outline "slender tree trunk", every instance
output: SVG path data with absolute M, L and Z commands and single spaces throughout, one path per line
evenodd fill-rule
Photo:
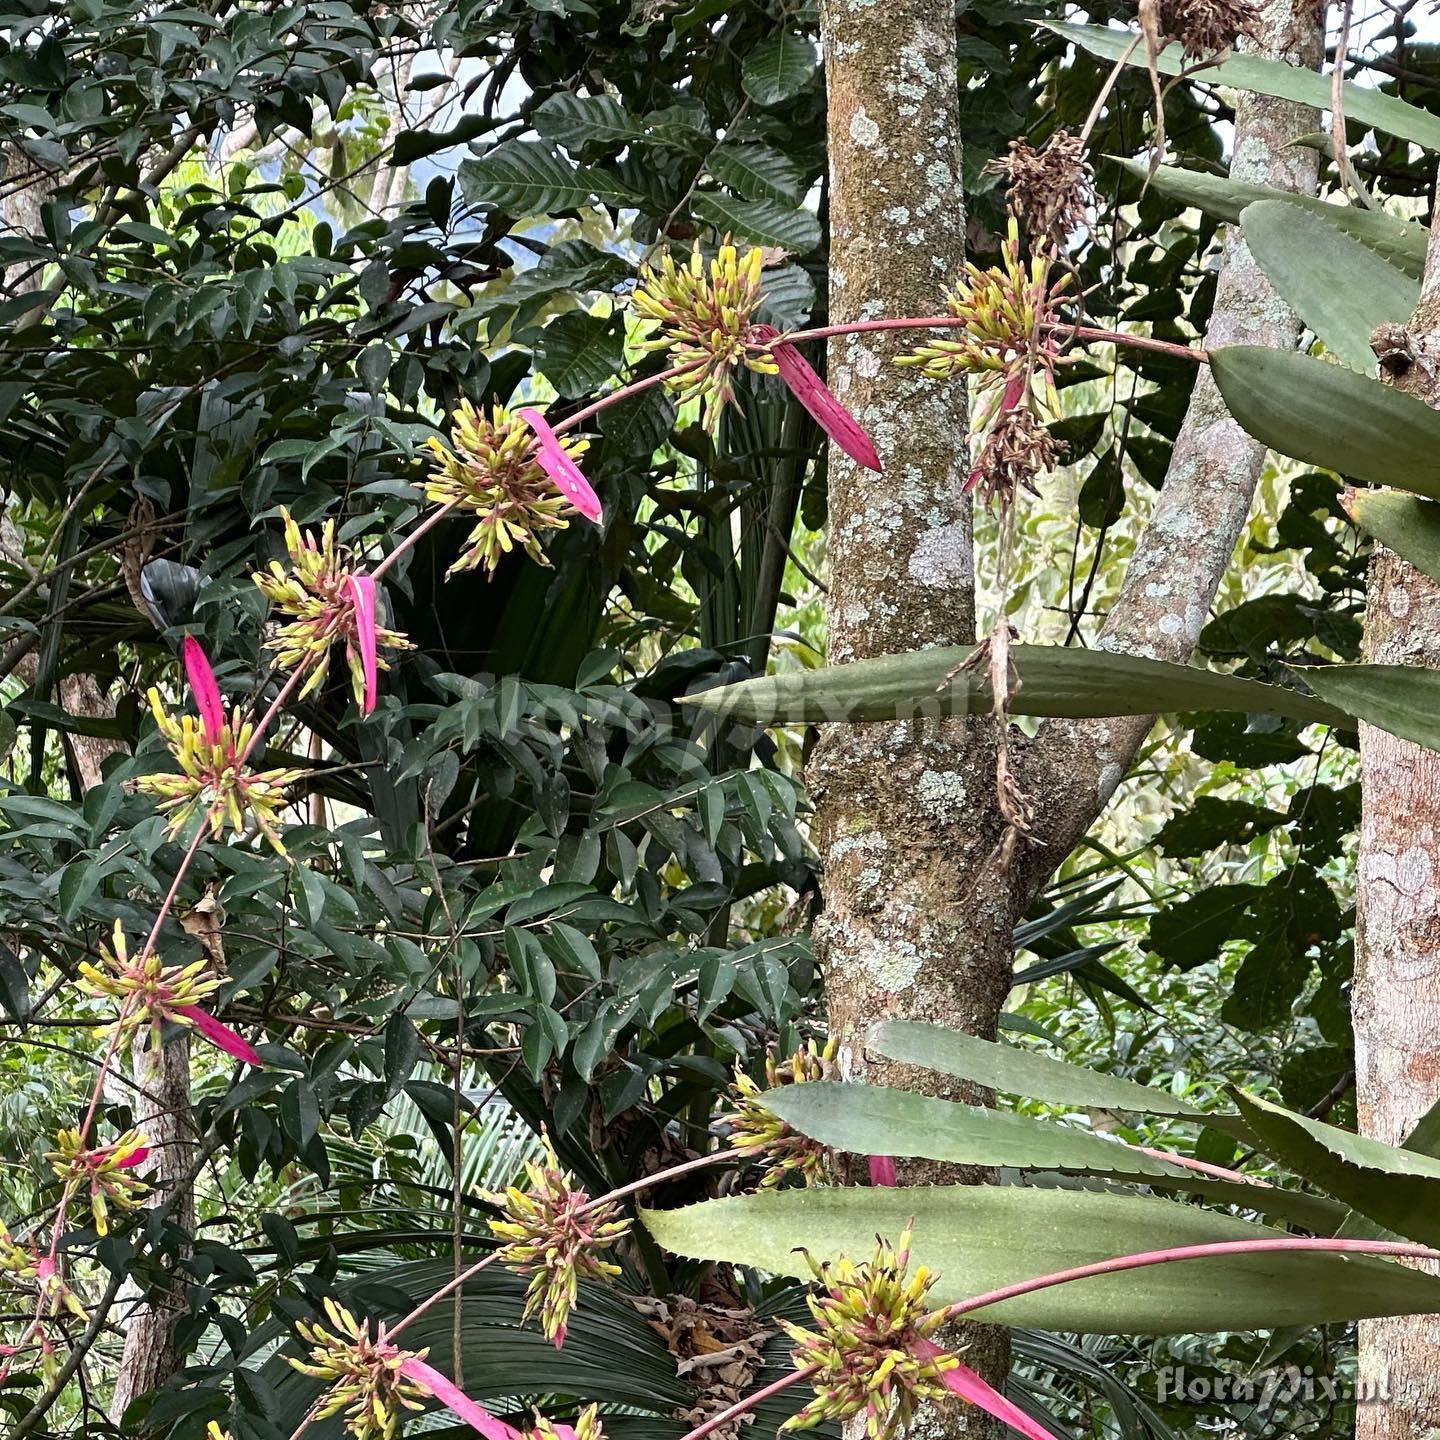
M 1249 514 L 1267 448 L 1247 435 L 1228 413 L 1208 369 L 1201 369 L 1172 452 L 1163 488 L 1126 572 L 1120 597 L 1106 618 L 1099 647 L 1179 663 L 1188 663 Z M 1046 723 L 1020 765 L 1022 784 L 1036 801 L 1038 846 L 1029 852 L 1022 867 L 1038 889 L 1077 844 L 1109 801 L 1153 723 L 1154 716 Z M 1297 138 L 1318 128 L 1320 118 L 1312 107 L 1244 92 L 1237 102 L 1231 178 L 1310 195 L 1316 191 L 1318 155 Z M 1235 343 L 1293 349 L 1301 329 L 1296 315 L 1278 296 L 1252 257 L 1237 224 L 1226 231 L 1214 305 L 1205 340 L 1208 349 Z M 1270 0 L 1262 9 L 1257 50 L 1269 57 L 1313 69 L 1321 59 L 1324 8 L 1299 0 Z
M 827 728 L 809 767 L 826 901 L 815 935 L 825 975 L 828 1016 L 845 1075 L 951 1095 L 957 1085 L 927 1072 L 908 1072 L 865 1053 L 863 1034 L 882 1015 L 920 1016 L 992 1038 L 1011 972 L 1011 911 L 1004 877 L 983 864 L 999 834 L 989 801 L 994 769 L 988 726 L 958 719 Z M 895 0 L 877 7 L 834 0 L 822 6 L 830 144 L 830 313 L 833 321 L 932 311 L 965 257 L 953 0 Z M 830 449 L 828 644 L 831 663 L 932 646 L 970 643 L 975 630 L 970 505 L 961 491 L 969 464 L 964 390 L 891 364 L 909 342 L 882 334 L 832 338 L 828 360 L 830 385 L 874 439 L 886 473 L 877 476 Z M 967 1360 L 1001 1376 L 1009 1358 L 1002 1331 L 971 1327 Z M 948 1433 L 985 1434 L 979 1413 L 957 1405 L 937 1417 Z M 946 1167 L 901 1163 L 902 1184 L 959 1178 Z
M 1352 998 L 1360 1129 L 1367 1135 L 1398 1145 L 1440 1096 L 1440 754 L 1362 724 L 1361 733 L 1362 816 L 1357 875 L 1356 970 Z M 1415 1316 L 1362 1322 L 1360 1329 L 1360 1377 L 1389 1393 L 1390 1403 L 1361 1406 L 1357 1415 L 1356 1440 L 1426 1440 L 1440 1431 L 1440 1317 Z M 1440 587 L 1393 553 L 1377 546 L 1368 577 L 1364 657 L 1369 662 L 1440 667 Z M 1429 351 L 1440 337 L 1440 231 L 1434 216 L 1421 300 L 1410 326 L 1418 351 Z M 1394 382 L 1440 409 L 1440 384 L 1419 364 Z
M 189 1036 L 180 1036 L 159 1051 L 147 1048 L 136 1061 L 135 1125 L 146 1134 L 154 1162 L 149 1174 L 153 1187 L 167 1197 L 178 1185 L 182 1191 L 168 1223 L 187 1234 L 193 1234 L 195 1219 L 192 1172 L 196 1151 L 191 1105 Z M 175 1328 L 185 1308 L 182 1282 L 165 1294 L 141 1304 L 137 1288 L 121 1294 L 135 1302 L 125 1325 L 125 1345 L 109 1408 L 109 1419 L 118 1426 L 129 1404 L 168 1381 L 181 1368 L 175 1342 Z

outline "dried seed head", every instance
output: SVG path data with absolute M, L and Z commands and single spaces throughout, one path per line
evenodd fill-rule
M 991 428 L 965 486 L 967 493 L 978 491 L 988 503 L 998 498 L 1002 504 L 1008 504 L 1021 487 L 1035 494 L 1034 478 L 1041 473 L 1051 471 L 1064 453 L 1064 447 L 1035 416 L 1027 405 L 1022 403 L 1001 411 Z
M 1218 52 L 1230 49 L 1241 36 L 1254 39 L 1261 18 L 1255 0 L 1159 0 L 1157 11 L 1159 27 L 1164 38 L 1179 42 L 1186 57 L 1194 59 L 1209 58 Z
M 1061 248 L 1072 233 L 1086 224 L 1087 207 L 1093 204 L 1093 173 L 1080 138 L 1061 128 L 1038 150 L 1022 139 L 1011 140 L 1007 157 L 991 163 L 1005 177 L 1008 206 L 1020 220 L 1034 244 L 1049 243 Z

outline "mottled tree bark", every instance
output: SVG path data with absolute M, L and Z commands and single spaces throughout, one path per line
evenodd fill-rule
M 989 718 L 827 727 L 809 767 L 826 903 L 815 934 L 843 1074 L 949 1097 L 983 1099 L 958 1082 L 885 1062 L 864 1050 L 864 1033 L 881 1016 L 919 1017 L 992 1039 L 1012 979 L 1014 925 L 1054 869 L 1104 808 L 1151 721 L 1053 727 L 1023 754 L 1023 773 L 1039 804 L 1040 846 L 1009 868 L 1000 863 L 993 732 Z M 830 0 L 821 6 L 829 111 L 831 320 L 930 312 L 963 261 L 963 217 L 952 4 L 947 0 Z M 967 420 L 958 390 L 889 363 L 908 342 L 892 334 L 832 338 L 828 370 L 834 391 L 873 437 L 887 471 L 877 477 L 830 450 L 830 662 L 974 641 L 975 615 L 969 504 L 960 490 L 968 467 Z M 1249 508 L 1265 454 L 1230 421 L 1208 376 L 1202 373 L 1155 518 L 1139 549 L 1106 636 L 1113 647 L 1187 660 Z M 1245 95 L 1238 111 L 1233 172 L 1238 178 L 1313 192 L 1315 153 L 1289 143 L 1318 124 L 1314 110 Z M 1294 345 L 1299 326 L 1258 273 L 1237 230 L 1228 237 L 1210 341 Z M 1320 28 L 1314 0 L 1270 0 L 1261 29 L 1266 53 L 1310 65 L 1318 62 Z M 1006 1363 L 999 1334 L 975 1327 L 966 1359 L 997 1378 Z M 979 1434 L 988 1422 L 968 1407 L 955 1407 L 922 1428 Z M 901 1183 L 979 1178 L 928 1164 L 900 1164 Z
M 1359 1119 L 1362 1133 L 1398 1145 L 1440 1096 L 1440 754 L 1365 725 L 1361 728 L 1362 811 L 1357 880 L 1356 970 L 1352 998 Z M 1389 1403 L 1364 1405 L 1357 1412 L 1356 1440 L 1426 1440 L 1440 1432 L 1440 1316 L 1414 1316 L 1364 1322 L 1360 1325 L 1360 1377 L 1391 1397 Z M 1377 547 L 1368 576 L 1364 657 L 1369 662 L 1440 667 L 1440 587 L 1384 547 Z M 1410 326 L 1418 350 L 1431 353 L 1440 342 L 1440 230 L 1434 216 L 1421 300 Z M 1417 364 L 1394 382 L 1440 409 L 1440 383 Z
M 195 1225 L 193 1178 L 196 1144 L 191 1107 L 189 1036 L 179 1036 L 158 1052 L 150 1048 L 138 1053 L 135 1076 L 134 1121 L 147 1137 L 154 1162 L 146 1174 L 154 1187 L 167 1198 L 178 1186 L 179 1196 L 168 1222 L 190 1235 Z M 128 1406 L 138 1397 L 151 1393 L 177 1373 L 180 1366 L 175 1344 L 175 1327 L 184 1310 L 183 1283 L 173 1286 L 169 1293 L 140 1304 L 138 1290 L 122 1291 L 122 1300 L 131 1299 L 134 1304 L 125 1325 L 125 1345 L 108 1412 L 112 1423 L 119 1424 Z
M 1012 909 L 1003 877 L 988 862 L 999 834 L 989 799 L 994 773 L 989 727 L 958 719 L 826 728 L 808 774 L 817 808 L 815 836 L 824 868 L 825 909 L 816 926 L 830 1024 L 845 1075 L 950 1095 L 956 1084 L 925 1072 L 909 1073 L 864 1052 L 863 1034 L 882 1015 L 919 1016 L 992 1037 L 1011 971 Z M 822 7 L 830 138 L 830 306 L 832 322 L 932 311 L 964 260 L 964 221 L 952 0 L 832 0 Z M 907 337 L 873 334 L 831 339 L 828 364 L 832 388 L 874 439 L 886 473 L 876 476 L 830 449 L 830 591 L 826 602 L 831 663 L 973 640 L 975 622 L 969 501 L 962 495 L 968 452 L 965 400 L 960 388 L 891 364 Z M 1002 1374 L 1008 1353 L 1002 1333 L 973 1326 L 967 1360 Z M 950 1433 L 985 1434 L 980 1413 L 957 1405 L 926 1421 Z M 901 1163 L 902 1184 L 935 1180 L 941 1167 Z

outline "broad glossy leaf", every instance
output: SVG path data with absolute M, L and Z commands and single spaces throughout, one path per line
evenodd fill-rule
M 1284 1232 L 1169 1200 L 1089 1192 L 989 1185 L 900 1189 L 844 1187 L 773 1192 L 706 1202 L 673 1211 L 642 1211 L 643 1222 L 661 1245 L 684 1256 L 748 1265 L 776 1274 L 808 1277 L 802 1246 L 818 1261 L 869 1256 L 877 1233 L 894 1238 L 913 1216 L 913 1257 L 939 1274 L 932 1296 L 938 1303 L 950 1303 L 1030 1278 L 1129 1254 L 1189 1244 L 1280 1237 Z M 1162 1334 L 1309 1325 L 1385 1314 L 1422 1313 L 1440 1308 L 1440 1280 L 1385 1261 L 1322 1254 L 1257 1254 L 1189 1260 L 1056 1286 L 976 1312 L 996 1322 L 1065 1331 Z
M 590 394 L 616 378 L 623 365 L 624 338 L 621 329 L 609 319 L 571 310 L 551 322 L 542 332 L 537 349 L 538 364 L 545 376 L 562 396 L 572 399 Z
M 1334 704 L 1341 705 L 1357 718 L 1428 748 L 1440 749 L 1440 671 L 1413 666 L 1379 665 L 1307 667 L 1303 673 L 1318 692 Z
M 744 200 L 721 192 L 707 191 L 695 195 L 690 204 L 694 214 L 723 231 L 759 244 L 772 246 L 800 255 L 807 254 L 819 245 L 821 236 L 819 220 L 812 212 L 770 199 Z
M 1440 504 L 1391 490 L 1358 490 L 1347 500 L 1347 509 L 1354 520 L 1377 540 L 1430 578 L 1440 581 Z
M 463 161 L 457 169 L 461 189 L 469 204 L 485 204 L 519 217 L 584 208 L 598 200 L 618 200 L 617 182 L 588 168 L 570 163 L 543 142 L 516 140 L 496 147 L 481 158 Z
M 1359 241 L 1343 233 L 1318 211 L 1300 209 L 1282 201 L 1262 201 L 1247 207 L 1240 218 L 1244 236 L 1254 258 L 1279 293 L 1314 333 L 1350 367 L 1364 374 L 1374 374 L 1377 360 L 1368 343 L 1375 325 L 1386 322 L 1407 322 L 1419 299 L 1419 285 Z
M 1009 652 L 1020 682 L 1010 698 L 1010 711 L 1017 715 L 1094 717 L 1202 710 L 1229 710 L 1274 714 L 1314 723 L 1347 723 L 1343 714 L 1297 691 L 1221 673 L 1098 650 L 1018 645 Z M 992 701 L 983 673 L 958 668 L 973 652 L 967 648 L 943 648 L 855 662 L 847 665 L 762 677 L 686 696 L 683 702 L 738 722 L 764 725 L 798 722 L 885 720 L 989 711 Z
M 1253 346 L 1233 346 L 1210 351 L 1212 371 L 1231 415 L 1247 432 L 1267 446 L 1294 458 L 1330 468 L 1354 479 L 1395 486 L 1423 495 L 1440 496 L 1440 414 L 1417 398 L 1331 362 L 1293 352 Z
M 774 106 L 794 97 L 810 83 L 818 67 L 818 55 L 814 42 L 792 32 L 781 30 L 760 41 L 745 57 L 741 71 L 741 85 L 747 95 L 760 106 Z
M 769 146 L 756 143 L 727 143 L 716 148 L 708 158 L 707 167 L 714 178 L 748 200 L 768 199 L 790 205 L 798 205 L 808 189 L 804 173 L 796 160 Z
M 1266 1153 L 1277 1158 L 1307 1180 L 1393 1232 L 1428 1245 L 1440 1244 L 1440 1160 L 1415 1149 L 1399 1149 L 1297 1113 L 1235 1089 L 1232 1096 Z
M 1203 81 L 1295 101 L 1328 114 L 1331 104 L 1330 77 L 1313 70 L 1254 55 L 1237 53 L 1226 56 L 1221 63 L 1198 72 Z M 1429 149 L 1440 149 L 1440 117 L 1379 91 L 1348 82 L 1344 85 L 1343 100 L 1347 121 L 1410 140 Z M 1131 47 L 1134 31 L 1047 21 L 1049 29 L 1105 61 L 1118 61 L 1130 50 L 1126 63 L 1140 68 L 1148 65 L 1145 44 Z M 1170 44 L 1157 56 L 1157 70 L 1168 77 L 1178 74 L 1183 62 L 1179 45 Z
M 1327 222 L 1374 251 L 1409 276 L 1418 279 L 1423 271 L 1429 233 L 1424 225 L 1382 212 L 1339 205 L 1325 200 L 1178 166 L 1162 165 L 1151 174 L 1145 162 L 1111 156 L 1124 170 L 1165 196 L 1219 219 L 1237 222 L 1246 206 L 1262 201 L 1278 201 L 1321 215 Z
M 577 153 L 588 145 L 602 148 L 616 148 L 630 143 L 642 135 L 642 128 L 613 97 L 606 95 L 578 95 L 571 93 L 559 93 L 548 98 L 534 112 L 533 123 L 539 134 Z

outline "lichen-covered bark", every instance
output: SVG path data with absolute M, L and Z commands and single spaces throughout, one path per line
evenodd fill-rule
M 921 1017 L 991 1037 L 1010 980 L 1012 915 L 1004 885 L 983 864 L 997 838 L 992 799 L 994 767 L 988 727 L 957 720 L 827 728 L 808 774 L 817 807 L 816 839 L 824 866 L 825 908 L 816 928 L 831 1027 L 846 1075 L 950 1094 L 935 1075 L 905 1072 L 864 1053 L 863 1035 L 881 1015 Z M 963 221 L 953 0 L 830 0 L 822 8 L 830 139 L 830 308 L 833 321 L 933 311 L 963 262 Z M 830 341 L 829 383 L 874 438 L 886 473 L 865 472 L 831 447 L 828 638 L 831 663 L 974 639 L 971 513 L 962 489 L 967 469 L 967 423 L 962 390 L 890 363 L 909 342 L 904 337 L 875 333 Z M 916 1427 L 928 1433 L 987 1434 L 983 1415 L 954 1405 Z M 1004 1338 L 975 1326 L 966 1359 L 998 1375 L 1006 1364 Z M 940 1178 L 933 1167 L 901 1164 L 901 1183 Z
M 1208 369 L 1200 370 L 1163 486 L 1102 632 L 1099 647 L 1175 662 L 1188 662 L 1249 511 L 1267 452 L 1230 418 Z M 1052 722 L 1044 727 L 1021 767 L 1022 783 L 1037 800 L 1037 833 L 1045 848 L 1030 851 L 1028 871 L 1044 878 L 1072 849 L 1107 804 L 1153 722 L 1153 715 L 1088 722 Z M 1317 177 L 1317 153 L 1294 141 L 1320 124 L 1314 109 L 1265 96 L 1240 95 L 1230 173 L 1233 178 L 1313 195 Z M 1255 264 L 1237 224 L 1227 230 L 1206 347 L 1245 343 L 1291 349 L 1299 336 L 1299 322 Z M 1257 27 L 1261 53 L 1299 65 L 1315 67 L 1320 59 L 1323 7 L 1312 0 L 1270 0 Z
M 1440 754 L 1368 726 L 1361 725 L 1362 814 L 1357 873 L 1356 968 L 1352 999 L 1358 1108 L 1361 1132 L 1398 1145 L 1440 1096 Z M 1384 1384 L 1391 1402 L 1358 1407 L 1356 1440 L 1422 1440 L 1440 1430 L 1440 1316 L 1416 1316 L 1365 1322 L 1360 1325 L 1361 1379 Z M 1363 657 L 1369 662 L 1440 667 L 1440 587 L 1393 553 L 1377 547 L 1368 576 Z M 1421 301 L 1409 328 L 1416 341 L 1431 350 L 1440 337 L 1440 229 L 1434 220 Z M 1440 383 L 1417 365 L 1395 382 L 1440 409 Z

